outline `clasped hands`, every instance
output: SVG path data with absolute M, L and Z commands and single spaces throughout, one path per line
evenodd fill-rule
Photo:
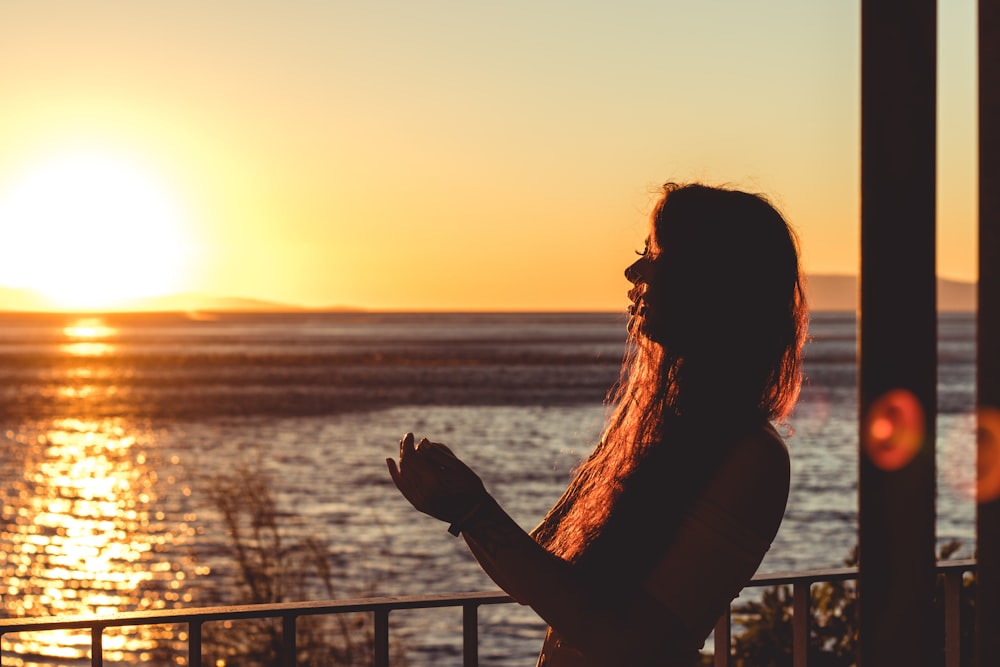
M 394 484 L 408 501 L 418 510 L 442 521 L 452 524 L 452 533 L 457 534 L 458 527 L 466 521 L 489 496 L 479 476 L 453 454 L 449 448 L 440 443 L 431 442 L 424 438 L 414 445 L 414 435 L 408 432 L 400 442 L 399 461 L 387 457 L 386 462 Z

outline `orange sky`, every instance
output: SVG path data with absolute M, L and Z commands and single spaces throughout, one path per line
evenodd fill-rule
M 0 269 L 0 286 L 43 288 L 70 305 L 99 307 L 133 294 L 187 290 L 307 305 L 421 309 L 623 309 L 627 300 L 622 270 L 641 243 L 652 193 L 662 180 L 702 180 L 742 187 L 770 194 L 798 229 L 808 272 L 855 273 L 858 264 L 859 4 L 855 2 L 691 2 L 471 3 L 345 2 L 95 2 L 5 3 L 0 10 L 0 246 L 19 261 Z M 975 279 L 975 76 L 974 1 L 949 1 L 940 9 L 939 158 L 939 274 L 950 278 Z M 52 202 L 30 220 L 28 192 L 50 193 Z M 108 203 L 122 190 L 149 192 L 128 207 Z M 101 166 L 54 169 L 52 164 Z

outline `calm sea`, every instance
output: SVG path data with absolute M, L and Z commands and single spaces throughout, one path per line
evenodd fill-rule
M 211 492 L 257 471 L 269 479 L 286 545 L 308 536 L 318 539 L 329 556 L 335 597 L 494 590 L 464 547 L 437 522 L 413 512 L 392 486 L 383 463 L 406 430 L 447 443 L 479 472 L 496 497 L 525 528 L 532 528 L 564 488 L 572 468 L 598 438 L 605 414 L 603 395 L 619 374 L 625 318 L 615 314 L 437 314 L 299 313 L 281 314 L 59 316 L 0 314 L 0 494 L 0 591 L 6 615 L 99 612 L 246 601 L 232 578 L 237 570 L 221 515 Z M 851 314 L 814 314 L 806 359 L 807 384 L 789 426 L 794 483 L 784 523 L 761 572 L 840 566 L 855 544 L 857 467 L 855 320 Z M 941 315 L 940 336 L 938 540 L 963 542 L 959 555 L 971 555 L 974 545 L 974 506 L 967 491 L 973 479 L 974 321 L 971 315 Z M 410 665 L 458 664 L 460 610 L 393 613 L 393 635 L 400 638 Z M 483 664 L 532 665 L 543 627 L 527 609 L 507 605 L 481 609 Z M 173 655 L 176 627 L 108 638 L 107 664 L 180 663 L 181 651 Z M 89 637 L 65 634 L 3 640 L 30 657 L 17 664 L 81 664 Z M 327 598 L 329 590 L 315 588 L 299 595 Z

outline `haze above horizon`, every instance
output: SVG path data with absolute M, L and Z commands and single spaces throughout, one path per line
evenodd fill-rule
M 517 1 L 497 4 L 330 3 L 312 0 L 291 4 L 56 0 L 48 3 L 10 3 L 0 10 L 0 73 L 5 95 L 0 117 L 0 287 L 36 290 L 56 308 L 81 311 L 114 308 L 141 299 L 191 292 L 321 308 L 340 303 L 375 310 L 618 310 L 626 302 L 623 270 L 646 233 L 647 216 L 660 182 L 695 180 L 764 192 L 785 212 L 799 234 L 807 274 L 856 274 L 859 243 L 859 3 L 743 2 L 582 2 L 569 8 Z M 958 0 L 939 4 L 938 273 L 968 283 L 976 279 L 975 2 Z

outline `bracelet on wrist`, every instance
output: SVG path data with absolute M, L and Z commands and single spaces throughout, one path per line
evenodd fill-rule
M 482 508 L 485 501 L 485 499 L 481 499 L 475 503 L 463 517 L 457 521 L 450 524 L 448 531 L 450 534 L 456 537 L 467 528 L 468 524 L 472 521 Z

